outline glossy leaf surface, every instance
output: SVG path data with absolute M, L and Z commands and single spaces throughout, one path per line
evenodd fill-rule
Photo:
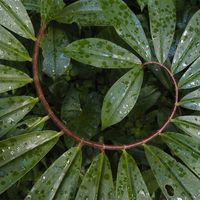
M 189 89 L 194 88 L 200 86 L 200 58 L 198 58 L 188 69 L 182 76 L 178 84 L 180 89 Z
M 99 4 L 98 0 L 80 0 L 78 1 L 77 1 L 64 8 L 60 15 L 56 18 L 56 21 L 63 23 L 70 24 L 75 22 L 76 23 L 81 26 L 104 26 L 109 25 L 109 23 L 102 10 Z
M 102 110 L 102 128 L 104 129 L 119 122 L 127 116 L 134 106 L 138 98 L 142 84 L 143 80 L 143 70 L 137 67 L 129 71 L 116 82 L 110 89 L 107 93 L 104 99 Z
M 96 67 L 105 68 L 131 68 L 137 65 L 141 65 L 141 61 L 133 54 L 127 50 L 115 44 L 103 39 L 90 38 L 88 39 L 84 39 L 76 41 L 70 44 L 65 48 L 64 49 L 65 54 L 76 60 L 85 64 L 91 65 Z
M 175 155 L 181 159 L 199 178 L 200 176 L 200 145 L 199 140 L 198 140 L 194 137 L 189 136 L 181 134 L 175 133 L 166 133 L 162 135 L 161 135 L 164 142 L 168 145 Z
M 186 133 L 190 135 L 197 136 L 195 137 L 200 137 L 200 116 L 182 116 L 178 117 L 172 121 L 175 125 Z
M 31 61 L 31 59 L 29 55 L 27 50 L 25 48 L 13 35 L 0 25 L 0 59 L 8 60 L 19 61 Z
M 125 200 L 123 199 L 130 200 L 134 199 L 141 200 L 149 200 L 151 199 L 148 191 L 141 174 L 134 159 L 126 152 L 125 153 L 125 150 L 121 156 L 118 167 L 117 177 L 116 186 L 116 200 Z
M 101 6 L 105 14 L 109 21 L 115 28 L 120 37 L 126 42 L 140 55 L 146 60 L 151 60 L 151 54 L 148 42 L 143 29 L 140 22 L 136 16 L 128 7 L 122 0 L 111 0 L 113 1 L 107 0 L 100 0 Z
M 1 176 L 0 183 L 0 193 L 4 192 L 7 189 L 22 177 L 36 165 L 56 143 L 60 135 L 61 134 L 54 131 L 45 131 L 41 132 L 34 132 L 30 134 L 27 134 L 11 138 L 0 142 L 0 172 Z
M 0 137 L 2 137 L 4 135 L 14 127 L 34 106 L 38 101 L 38 99 L 36 98 L 25 96 L 14 96 L 16 97 L 0 98 Z
M 161 0 L 163 1 L 157 0 L 148 0 L 148 8 L 150 20 L 151 33 L 155 52 L 157 58 L 160 63 L 164 63 L 168 56 L 170 48 L 172 43 L 175 30 L 176 22 L 176 17 L 175 6 L 173 0 Z
M 72 148 L 66 152 L 55 161 L 46 171 L 39 179 L 25 199 L 30 200 L 30 199 L 45 200 L 59 200 L 74 199 L 75 194 L 78 184 L 79 177 L 80 173 L 82 158 L 81 150 L 80 147 L 74 147 L 76 148 Z
M 57 78 L 63 74 L 69 65 L 70 63 L 70 58 L 64 55 L 64 53 L 62 51 L 62 47 L 66 46 L 69 42 L 68 43 L 68 38 L 65 32 L 61 29 L 53 25 L 49 27 L 45 35 L 41 45 L 43 52 L 44 61 L 43 62 L 43 72 L 47 74 L 49 76 L 54 79 Z
M 28 38 L 35 40 L 34 34 L 35 35 L 33 27 L 30 19 L 27 13 L 25 8 L 21 2 L 20 0 L 1 0 L 0 3 L 0 25 L 2 25 L 12 31 L 18 34 L 23 37 Z
M 15 69 L 7 66 L 1 65 L 0 66 L 0 85 L 1 85 L 0 89 L 0 93 L 2 93 L 6 92 L 10 90 L 16 89 L 22 87 L 27 84 L 33 81 L 32 80 L 27 74 L 26 74 L 21 71 Z
M 114 200 L 114 196 L 112 174 L 109 161 L 105 154 L 101 153 L 94 159 L 85 176 L 84 177 L 77 194 L 75 200 L 95 199 L 105 199 Z
M 158 148 L 157 147 L 149 146 L 145 146 L 145 149 L 146 155 L 152 170 L 162 191 L 165 196 L 168 200 L 181 199 L 199 199 L 200 197 L 200 187 L 199 189 L 200 180 L 188 169 L 169 155 Z
M 193 110 L 197 110 L 200 111 L 200 89 L 198 89 L 188 94 L 181 99 L 179 103 L 180 106 L 185 108 Z
M 175 74 L 181 71 L 194 61 L 200 56 L 200 40 L 199 36 L 200 28 L 200 11 L 197 11 L 190 20 L 181 38 L 176 51 L 173 61 L 172 66 L 172 70 Z

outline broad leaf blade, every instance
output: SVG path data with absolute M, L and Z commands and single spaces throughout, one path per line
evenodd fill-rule
M 192 171 L 200 178 L 200 145 L 199 140 L 198 140 L 194 137 L 189 136 L 181 134 L 175 133 L 166 133 L 162 135 L 161 136 L 164 141 L 170 148 L 176 156 L 180 158 L 191 170 Z
M 181 199 L 199 199 L 200 197 L 200 189 L 199 187 L 200 181 L 192 172 L 169 155 L 158 148 L 151 146 L 145 146 L 145 149 L 146 155 L 152 170 L 162 191 L 165 196 L 168 200 Z
M 70 44 L 65 48 L 64 49 L 65 54 L 80 62 L 84 62 L 82 63 L 87 64 L 97 67 L 104 68 L 131 68 L 136 65 L 141 65 L 141 61 L 133 54 L 127 50 L 113 43 L 103 39 L 90 38 L 88 39 L 84 39 L 76 41 Z
M 74 199 L 75 194 L 77 187 L 80 173 L 82 158 L 81 150 L 80 147 L 74 147 L 76 148 L 72 148 L 66 152 L 55 161 L 39 179 L 25 199 L 50 200 L 56 200 Z
M 61 48 L 65 46 L 69 43 L 68 38 L 65 32 L 61 29 L 57 27 L 52 25 L 51 27 L 50 25 L 45 35 L 41 45 L 43 52 L 44 61 L 43 62 L 43 72 L 54 79 L 59 77 L 59 76 L 63 75 L 70 63 L 70 58 L 64 55 L 64 54 L 61 49 Z
M 0 59 L 16 61 L 30 61 L 32 60 L 29 55 L 28 52 L 22 44 L 8 31 L 0 25 Z
M 106 26 L 110 25 L 101 8 L 99 4 L 98 0 L 81 0 L 77 1 L 64 8 L 60 15 L 56 18 L 56 21 L 63 23 L 70 24 L 75 22 L 76 23 L 81 26 Z
M 173 61 L 172 66 L 172 70 L 175 74 L 181 71 L 194 61 L 200 56 L 200 40 L 199 36 L 200 28 L 199 23 L 200 25 L 200 11 L 197 11 L 194 15 L 190 20 L 181 38 L 176 51 Z
M 2 193 L 6 190 L 22 177 L 36 165 L 47 153 L 55 144 L 58 140 L 58 139 L 61 134 L 54 131 L 45 131 L 43 132 L 34 132 L 31 134 L 27 134 L 11 138 L 7 140 L 0 142 L 0 172 L 1 176 L 0 185 L 0 193 Z
M 102 117 L 101 115 L 102 123 L 102 128 L 104 129 L 119 122 L 127 116 L 134 106 L 138 98 L 142 84 L 143 80 L 143 70 L 137 67 L 129 71 L 116 82 L 110 89 L 107 93 L 104 99 L 102 110 Z
M 146 60 L 151 60 L 151 54 L 149 45 L 143 29 L 140 22 L 136 16 L 128 7 L 122 0 L 111 0 L 113 1 L 107 0 L 100 0 L 101 6 L 105 14 L 109 21 L 115 28 L 120 37 L 126 42 L 140 55 Z
M 163 1 L 155 0 L 148 0 L 148 6 L 150 21 L 151 28 L 151 32 L 155 53 L 157 58 L 160 63 L 164 63 L 166 60 L 168 56 L 169 52 L 173 39 L 175 30 L 176 22 L 176 17 L 175 6 L 173 0 L 161 0 Z
M 35 11 L 39 13 L 40 11 L 40 0 L 22 0 L 23 5 L 25 6 L 27 10 Z
M 199 138 L 200 136 L 200 116 L 179 116 L 181 117 L 177 117 L 177 118 L 172 120 L 172 121 L 175 125 L 186 133 L 192 136 L 195 136 Z
M 30 19 L 26 11 L 26 10 L 20 0 L 1 0 L 0 3 L 0 24 L 12 31 L 20 35 L 20 36 L 34 40 L 35 40 L 35 35 L 33 27 Z
M 141 200 L 149 200 L 151 199 L 148 191 L 141 174 L 134 159 L 126 152 L 124 151 L 121 157 L 119 162 L 117 175 L 116 188 L 116 200 L 125 200 L 123 199 L 130 200 L 134 199 Z
M 114 200 L 113 183 L 112 174 L 109 161 L 105 154 L 101 153 L 94 159 L 85 176 L 84 177 L 77 194 L 75 200 L 95 199 L 105 199 Z
M 38 100 L 39 99 L 26 96 L 14 96 L 16 97 L 1 98 L 0 101 L 0 137 L 2 137 L 4 135 L 14 127 L 34 106 L 38 101 Z
M 200 89 L 198 89 L 188 94 L 181 99 L 179 103 L 180 106 L 188 109 L 200 111 Z
M 200 64 L 200 58 L 198 58 L 188 69 L 183 75 L 180 80 L 178 84 L 180 89 L 189 89 L 194 88 L 200 86 L 200 66 L 199 68 Z
M 32 82 L 32 79 L 26 74 L 21 71 L 15 69 L 7 66 L 1 65 L 0 66 L 0 82 L 1 86 L 0 89 L 0 93 L 2 93 L 19 88 L 25 86 L 27 84 Z

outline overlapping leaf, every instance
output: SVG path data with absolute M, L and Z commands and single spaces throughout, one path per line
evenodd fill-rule
M 198 89 L 188 94 L 181 99 L 179 103 L 180 106 L 185 108 L 193 110 L 197 110 L 200 111 L 200 89 Z
M 200 40 L 199 36 L 200 28 L 200 11 L 197 11 L 194 15 L 190 20 L 181 38 L 176 51 L 173 61 L 172 65 L 172 69 L 173 73 L 177 73 L 181 71 L 194 61 L 200 56 Z
M 108 19 L 109 21 L 115 28 L 120 37 L 125 41 L 140 55 L 146 60 L 151 60 L 151 54 L 148 42 L 143 29 L 140 22 L 136 16 L 128 7 L 122 0 L 111 0 L 113 1 L 107 0 L 99 0 L 102 8 L 105 13 L 105 15 Z
M 175 6 L 173 0 L 161 0 L 163 1 L 155 0 L 148 0 L 148 6 L 150 21 L 151 29 L 151 33 L 153 41 L 155 53 L 157 58 L 160 63 L 164 63 L 168 56 L 169 51 L 172 43 L 175 30 L 176 22 L 176 17 Z
M 179 157 L 199 178 L 200 176 L 200 141 L 198 140 L 194 137 L 189 136 L 176 133 L 166 133 L 162 135 L 161 135 L 164 142 L 168 145 L 175 155 Z
M 20 0 L 1 0 L 0 3 L 0 25 L 2 25 L 12 31 L 26 38 L 29 38 L 35 40 L 35 35 L 33 27 L 30 19 L 26 11 L 26 10 Z M 2 34 L 1 32 L 0 35 Z
M 146 5 L 147 7 L 148 1 L 149 0 L 137 0 L 137 1 L 140 6 L 140 7 L 142 11 Z
M 135 67 L 119 79 L 110 89 L 107 93 L 104 100 L 102 110 L 102 128 L 104 129 L 110 126 L 119 122 L 127 116 L 134 106 L 138 98 L 142 84 L 143 80 L 143 70 L 137 67 Z
M 36 165 L 47 153 L 55 144 L 61 134 L 54 131 L 45 131 L 41 132 L 34 132 L 30 134 L 27 134 L 11 138 L 0 142 L 0 173 L 1 177 L 0 182 L 0 194 L 2 193 L 11 186 L 22 177 Z
M 75 194 L 78 183 L 79 178 L 82 159 L 82 156 L 80 147 L 74 147 L 76 148 L 72 148 L 66 152 L 53 163 L 47 170 L 39 179 L 25 199 L 30 200 L 30 199 L 45 200 L 59 200 L 74 199 Z
M 169 155 L 158 148 L 157 147 L 149 146 L 145 146 L 145 149 L 146 155 L 152 170 L 162 191 L 165 196 L 168 200 L 181 199 L 199 199 L 200 197 L 200 189 L 199 185 L 200 183 L 200 179 L 199 179 L 188 169 Z
M 96 67 L 105 68 L 132 68 L 133 66 L 140 65 L 141 61 L 133 54 L 127 50 L 117 45 L 106 40 L 93 38 L 88 38 L 90 39 L 84 39 L 76 41 L 70 44 L 65 48 L 64 47 L 64 51 L 67 55 L 80 62 L 91 65 Z
M 114 200 L 114 196 L 112 174 L 109 161 L 105 154 L 101 153 L 94 159 L 91 165 L 83 179 L 83 180 L 80 186 L 77 194 L 75 200 L 95 199 L 99 199 Z
M 125 200 L 123 199 L 130 200 L 134 199 L 141 200 L 149 200 L 151 199 L 148 191 L 141 174 L 134 159 L 126 152 L 123 152 L 119 162 L 117 175 L 116 190 L 116 195 L 115 199 L 118 200 Z
M 27 84 L 33 81 L 32 80 L 27 74 L 26 74 L 20 71 L 10 67 L 2 65 L 0 65 L 0 82 L 1 86 L 0 89 L 0 93 L 2 93 L 6 92 L 10 90 L 16 89 L 22 87 Z
M 30 61 L 32 60 L 29 55 L 27 51 L 23 45 L 10 33 L 4 28 L 0 25 L 0 59 L 8 60 L 19 61 Z
M 0 137 L 2 137 L 4 135 L 14 127 L 34 106 L 38 101 L 38 99 L 36 98 L 25 96 L 14 96 L 16 97 L 1 98 L 0 101 Z
M 32 10 L 38 12 L 40 11 L 40 0 L 22 0 L 22 2 L 27 10 Z
M 172 120 L 173 123 L 182 130 L 186 133 L 190 135 L 197 136 L 195 137 L 200 137 L 200 116 L 194 116 L 190 115 L 192 116 L 183 116 L 177 117 L 177 118 Z

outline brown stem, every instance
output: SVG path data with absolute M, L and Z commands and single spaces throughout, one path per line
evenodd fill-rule
M 91 147 L 102 150 L 125 150 L 133 148 L 138 146 L 143 145 L 151 140 L 160 134 L 167 127 L 174 115 L 176 111 L 178 103 L 178 87 L 175 79 L 173 75 L 168 68 L 167 68 L 163 65 L 157 62 L 151 61 L 153 62 L 147 62 L 143 64 L 143 66 L 153 64 L 158 65 L 162 68 L 168 73 L 172 80 L 174 85 L 175 91 L 175 100 L 173 109 L 167 120 L 161 128 L 146 138 L 137 142 L 125 145 L 109 145 L 103 144 L 88 140 L 86 140 L 78 136 L 78 135 L 67 128 L 65 126 L 61 120 L 57 117 L 49 105 L 45 97 L 40 83 L 38 71 L 38 59 L 40 48 L 40 43 L 46 29 L 46 25 L 45 25 L 40 28 L 37 38 L 35 42 L 33 57 L 32 63 L 34 84 L 36 89 L 37 95 L 44 107 L 49 116 L 59 129 L 83 145 L 91 146 Z

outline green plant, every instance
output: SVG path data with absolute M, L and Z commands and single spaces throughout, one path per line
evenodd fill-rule
M 22 0 L 0 0 L 0 91 L 1 95 L 0 102 L 0 185 L 1 199 L 70 199 L 83 200 L 101 199 L 110 200 L 135 199 L 139 200 L 150 199 L 200 199 L 200 118 L 199 114 L 200 108 L 200 57 L 199 45 L 200 21 L 200 13 L 197 9 L 198 1 L 194 1 L 191 10 L 197 11 L 192 17 L 188 17 L 187 22 L 181 23 L 182 17 L 181 6 L 188 7 L 188 3 L 176 0 L 176 6 L 174 0 L 138 0 L 138 4 L 144 13 L 136 16 L 133 11 L 139 12 L 139 8 L 131 9 L 121 0 L 80 0 L 66 6 L 62 0 Z M 40 29 L 36 38 L 33 26 L 26 9 L 30 10 L 30 15 L 36 29 Z M 33 70 L 33 80 L 31 76 L 31 66 Z M 176 8 L 178 22 L 176 27 Z M 33 53 L 32 59 L 28 52 Z M 150 29 L 148 23 L 147 17 L 149 17 Z M 30 85 L 33 81 L 35 88 Z M 41 23 L 38 16 L 41 15 Z M 42 55 L 40 51 L 40 45 L 42 49 Z

